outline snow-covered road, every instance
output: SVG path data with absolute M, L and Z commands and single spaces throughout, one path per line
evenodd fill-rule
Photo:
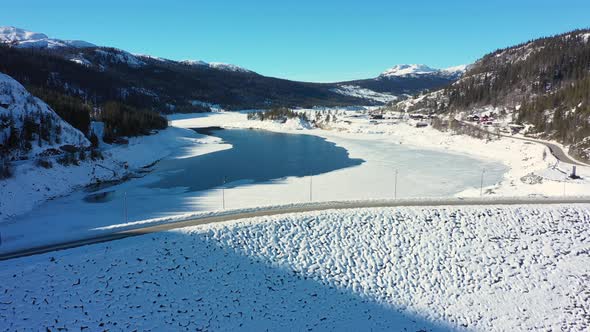
M 587 330 L 589 326 L 590 288 L 590 204 L 537 206 L 410 207 L 338 210 L 253 218 L 243 221 L 193 227 L 8 261 L 0 262 L 0 325 L 8 330 L 82 329 L 95 330 L 261 330 L 446 330 L 450 329 L 493 330 Z

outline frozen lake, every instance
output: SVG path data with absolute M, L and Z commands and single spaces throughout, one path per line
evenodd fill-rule
M 225 202 L 225 208 L 230 209 L 305 202 L 309 201 L 313 190 L 313 201 L 393 198 L 397 182 L 397 198 L 418 197 L 449 197 L 469 188 L 479 188 L 483 169 L 485 169 L 484 186 L 499 182 L 507 168 L 502 164 L 439 151 L 417 149 L 385 141 L 340 139 L 337 144 L 323 138 L 311 135 L 276 133 L 260 130 L 224 129 L 220 130 L 207 130 L 207 134 L 219 137 L 233 148 L 193 157 L 183 158 L 174 154 L 157 164 L 152 172 L 143 177 L 94 191 L 82 190 L 67 196 L 48 201 L 27 214 L 0 225 L 3 242 L 1 251 L 39 243 L 56 242 L 91 235 L 99 228 L 129 222 L 201 211 L 220 210 Z M 349 156 L 349 151 L 355 151 L 354 157 Z M 221 191 L 224 177 L 226 184 Z
M 291 176 L 300 177 L 311 175 L 317 175 L 349 167 L 357 166 L 365 161 L 358 159 L 350 159 L 347 150 L 317 136 L 307 135 L 284 134 L 260 130 L 204 128 L 195 130 L 201 134 L 210 135 L 221 138 L 225 142 L 232 145 L 232 149 L 219 151 L 192 158 L 164 160 L 157 165 L 156 172 L 163 175 L 160 180 L 149 185 L 149 187 L 166 189 L 178 187 L 185 187 L 190 191 L 199 191 L 218 187 L 225 183 L 227 187 L 233 187 L 247 183 L 258 183 L 271 181 Z

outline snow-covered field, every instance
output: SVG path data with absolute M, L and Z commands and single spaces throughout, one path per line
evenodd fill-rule
M 550 206 L 520 206 L 357 209 L 264 217 L 182 229 L 19 259 L 0 262 L 0 326 L 7 330 L 192 330 L 437 330 L 459 329 L 480 330 L 585 330 L 589 328 L 590 286 L 590 205 L 554 205 Z

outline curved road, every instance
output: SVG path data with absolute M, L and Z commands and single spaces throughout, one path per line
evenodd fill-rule
M 553 143 L 548 142 L 529 138 L 519 137 L 511 136 L 513 135 L 499 134 L 495 133 L 468 122 L 460 120 L 457 120 L 461 123 L 483 132 L 491 134 L 497 136 L 519 140 L 541 144 L 546 146 L 554 157 L 560 161 L 566 163 L 574 165 L 583 166 L 590 166 L 590 165 L 584 163 L 573 159 L 568 154 L 563 151 L 561 147 Z
M 532 139 L 524 138 L 509 136 L 502 136 L 506 137 L 519 140 L 532 142 L 542 144 L 546 146 L 555 158 L 562 162 L 580 166 L 589 166 L 581 162 L 575 160 L 565 153 L 561 147 L 555 144 L 543 141 Z
M 166 223 L 128 230 L 67 242 L 53 244 L 0 254 L 0 261 L 78 247 L 93 244 L 117 240 L 124 238 L 171 230 L 179 228 L 247 218 L 285 214 L 328 210 L 336 209 L 371 208 L 381 207 L 442 206 L 500 205 L 539 204 L 563 204 L 590 203 L 590 197 L 564 198 L 511 198 L 489 199 L 475 199 L 471 198 L 406 200 L 381 200 L 311 203 L 297 206 L 277 207 L 272 207 L 260 210 L 254 210 L 246 211 L 242 210 L 211 216 L 201 217 L 178 222 Z

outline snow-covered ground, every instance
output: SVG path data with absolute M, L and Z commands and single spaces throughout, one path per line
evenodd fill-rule
M 182 229 L 29 257 L 0 262 L 0 325 L 7 330 L 201 330 L 462 330 L 588 330 L 590 244 L 590 205 L 581 205 L 405 208 L 357 209 L 264 217 Z

